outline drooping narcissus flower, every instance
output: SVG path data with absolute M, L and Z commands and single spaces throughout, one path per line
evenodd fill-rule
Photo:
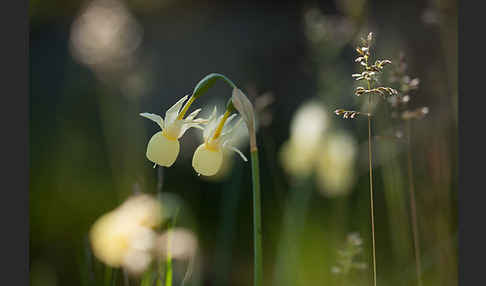
M 247 159 L 240 150 L 231 145 L 231 141 L 239 124 L 243 121 L 241 117 L 236 123 L 231 126 L 231 121 L 238 115 L 236 114 L 230 115 L 232 110 L 228 110 L 222 115 L 217 118 L 217 109 L 215 107 L 204 129 L 203 133 L 204 143 L 197 148 L 193 156 L 192 165 L 197 173 L 207 176 L 215 175 L 221 167 L 223 160 L 223 149 L 226 149 L 234 151 L 240 155 L 246 163 Z
M 180 149 L 179 138 L 182 137 L 187 130 L 192 127 L 203 129 L 204 128 L 200 125 L 208 121 L 200 118 L 194 119 L 201 110 L 200 108 L 194 111 L 184 119 L 183 118 L 189 107 L 196 98 L 192 97 L 185 103 L 184 109 L 180 110 L 189 95 L 186 95 L 178 101 L 170 108 L 166 111 L 165 120 L 159 115 L 150 113 L 141 113 L 140 115 L 155 122 L 160 126 L 162 130 L 153 135 L 148 144 L 146 155 L 149 160 L 154 163 L 162 166 L 169 167 L 174 163 L 178 155 Z

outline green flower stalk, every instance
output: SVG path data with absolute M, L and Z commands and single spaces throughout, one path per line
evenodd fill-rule
M 261 286 L 263 282 L 263 272 L 261 210 L 260 181 L 259 170 L 259 160 L 256 136 L 255 115 L 253 106 L 249 100 L 239 88 L 230 80 L 224 75 L 213 73 L 203 78 L 195 87 L 192 97 L 197 98 L 206 92 L 218 79 L 223 81 L 230 85 L 233 89 L 232 97 L 228 102 L 225 113 L 220 119 L 215 121 L 216 127 L 208 126 L 206 127 L 205 143 L 197 148 L 193 161 L 193 166 L 197 172 L 202 173 L 207 171 L 210 175 L 215 173 L 216 168 L 220 163 L 220 156 L 215 154 L 208 153 L 227 145 L 228 140 L 231 135 L 231 130 L 225 130 L 225 127 L 230 120 L 232 112 L 237 111 L 245 123 L 249 133 L 252 171 L 253 201 L 253 224 L 254 246 L 254 286 Z M 240 155 L 245 161 L 246 157 L 234 147 L 229 147 Z
M 258 152 L 256 141 L 255 119 L 253 106 L 240 89 L 233 89 L 232 101 L 236 109 L 238 110 L 245 122 L 249 132 L 251 157 L 252 163 L 252 174 L 253 196 L 253 222 L 254 244 L 254 286 L 261 286 L 263 282 L 262 231 L 261 220 L 261 206 L 259 161 Z

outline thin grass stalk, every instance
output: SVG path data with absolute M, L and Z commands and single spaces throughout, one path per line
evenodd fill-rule
M 166 265 L 166 271 L 165 275 L 166 279 L 165 282 L 165 286 L 172 286 L 173 270 L 172 264 L 171 243 L 172 239 L 171 238 L 171 233 L 176 224 L 176 220 L 179 210 L 180 209 L 176 209 L 174 216 L 171 219 L 168 225 L 167 234 L 167 244 Z
M 415 257 L 416 270 L 417 280 L 417 285 L 422 286 L 421 261 L 421 257 L 419 239 L 417 219 L 416 212 L 416 205 L 414 184 L 413 173 L 413 167 L 411 153 L 411 121 L 407 119 L 407 149 L 408 147 L 407 154 L 408 171 L 409 183 L 410 207 L 411 212 L 412 226 L 413 238 Z
M 165 263 L 162 263 L 162 260 L 159 260 L 157 263 L 157 268 L 156 282 L 156 286 L 162 286 L 163 284 L 163 279 L 165 279 L 165 273 L 164 271 L 165 267 Z
M 373 270 L 373 285 L 376 286 L 376 261 L 375 238 L 374 215 L 373 187 L 372 162 L 372 154 L 371 131 L 371 119 L 369 116 L 368 121 L 368 129 L 369 161 L 370 186 L 370 209 L 371 219 L 372 241 L 372 248 Z
M 376 260 L 375 237 L 374 216 L 374 212 L 373 189 L 373 185 L 372 162 L 372 157 L 371 124 L 371 117 L 368 117 L 368 146 L 369 168 L 369 173 L 370 195 L 370 209 L 371 221 L 372 243 L 372 249 L 373 271 L 373 285 L 376 286 Z M 371 109 L 371 97 L 369 97 L 369 103 Z M 368 81 L 368 86 L 370 89 L 370 84 Z
M 173 274 L 172 268 L 172 264 L 171 245 L 171 230 L 172 226 L 169 226 L 168 232 L 167 235 L 167 248 L 166 267 L 166 275 L 165 286 L 172 286 L 172 272 Z
M 254 286 L 261 286 L 263 283 L 263 267 L 262 260 L 263 262 L 262 251 L 262 237 L 261 214 L 261 206 L 260 183 L 259 160 L 257 148 L 255 146 L 251 152 L 252 174 L 253 196 L 253 223 L 254 245 Z
M 153 286 L 154 282 L 152 269 L 150 267 L 149 270 L 145 271 L 145 272 L 142 277 L 140 284 L 140 286 Z M 154 265 L 155 267 L 155 264 Z
M 105 266 L 104 281 L 104 285 L 107 286 L 111 286 L 113 277 L 113 268 L 112 268 L 109 266 Z

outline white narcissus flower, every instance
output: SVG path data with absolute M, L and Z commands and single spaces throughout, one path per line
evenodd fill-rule
M 162 166 L 169 167 L 174 163 L 178 155 L 180 149 L 179 140 L 188 129 L 192 127 L 203 129 L 203 127 L 199 125 L 206 122 L 206 120 L 200 118 L 194 119 L 201 110 L 200 108 L 194 111 L 184 119 L 182 118 L 190 105 L 194 99 L 192 96 L 181 111 L 181 107 L 188 96 L 186 95 L 170 108 L 166 112 L 165 121 L 161 116 L 150 113 L 141 113 L 140 115 L 155 122 L 160 126 L 162 130 L 153 135 L 148 144 L 146 155 L 149 160 L 154 163 Z
M 242 121 L 241 117 L 233 126 L 230 126 L 230 122 L 234 119 L 237 114 L 234 114 L 230 116 L 228 112 L 218 118 L 216 117 L 217 111 L 216 106 L 208 120 L 208 123 L 205 127 L 203 133 L 204 143 L 199 146 L 196 150 L 193 157 L 192 164 L 193 167 L 198 174 L 209 176 L 215 175 L 221 167 L 223 160 L 223 149 L 225 148 L 234 151 L 240 155 L 246 163 L 247 159 L 240 150 L 231 145 L 232 137 L 235 133 L 236 128 Z

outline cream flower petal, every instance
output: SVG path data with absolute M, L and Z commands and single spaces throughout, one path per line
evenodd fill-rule
M 199 113 L 202 109 L 200 108 L 195 110 L 184 119 L 186 120 L 193 120 Z
M 206 139 L 213 137 L 216 130 L 219 124 L 224 116 L 224 114 L 217 117 L 217 119 L 210 122 L 205 129 L 207 136 L 203 134 L 203 137 Z M 223 127 L 224 129 L 224 126 Z
M 228 144 L 226 144 L 225 147 L 226 148 L 231 150 L 235 152 L 240 155 L 240 156 L 246 163 L 248 160 L 244 154 L 238 149 Z
M 240 119 L 232 126 L 227 128 L 227 130 L 221 134 L 221 138 L 224 138 L 221 140 L 225 141 L 229 139 L 237 129 L 240 124 L 241 124 L 243 120 L 244 119 L 240 117 Z
M 146 118 L 151 120 L 155 122 L 163 129 L 164 127 L 164 121 L 160 115 L 149 113 L 140 113 L 139 115 Z
M 174 122 L 179 114 L 179 112 L 182 107 L 188 96 L 189 95 L 186 95 L 178 101 L 171 107 L 166 111 L 165 122 L 165 127 L 167 127 Z
M 223 132 L 221 133 L 223 133 L 230 128 L 231 128 L 230 123 L 237 115 L 235 112 L 234 114 L 230 115 L 227 119 L 223 127 Z
M 217 126 L 218 122 L 216 115 L 217 115 L 217 109 L 215 106 L 212 113 L 208 119 L 208 122 L 203 132 L 203 137 L 205 141 L 209 139 Z
M 204 127 L 201 126 L 199 122 L 192 122 L 190 123 L 184 123 L 178 136 L 178 138 L 182 137 L 186 131 L 192 127 L 197 128 L 203 130 L 204 130 Z

